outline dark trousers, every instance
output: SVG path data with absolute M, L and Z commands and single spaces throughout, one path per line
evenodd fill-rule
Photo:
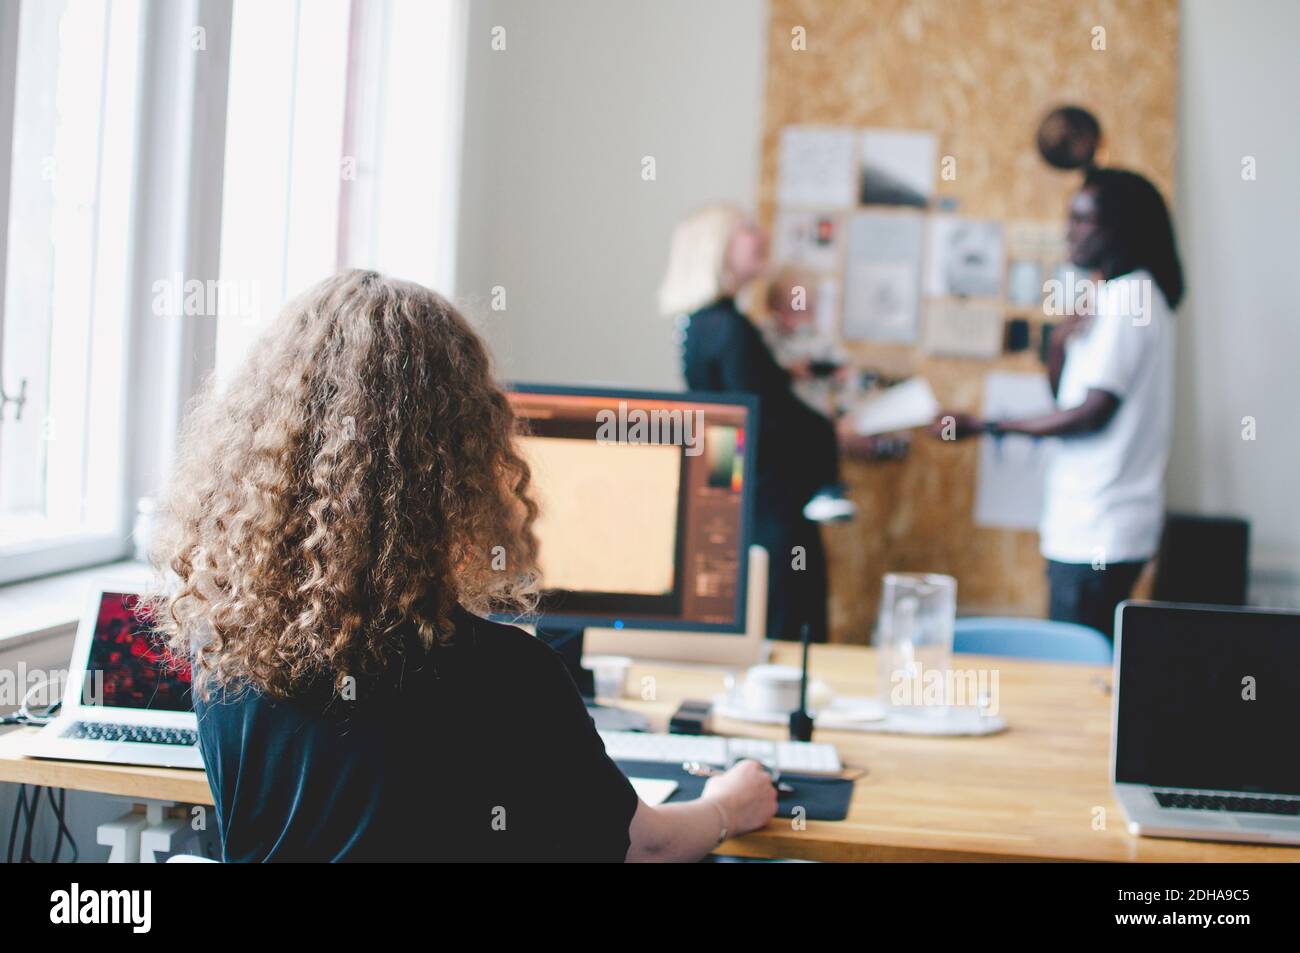
M 799 640 L 803 623 L 809 624 L 811 641 L 824 642 L 828 640 L 828 586 L 826 558 L 819 527 L 799 517 L 773 519 L 760 517 L 755 522 L 754 542 L 766 549 L 769 556 L 767 635 L 771 639 Z
M 817 415 L 818 419 L 809 427 L 808 438 L 809 444 L 806 462 L 814 493 L 830 485 L 835 485 L 841 483 L 840 468 L 840 449 L 834 426 L 827 418 Z
M 1110 563 L 1103 569 L 1094 569 L 1091 564 L 1064 563 L 1047 560 L 1047 571 L 1050 597 L 1049 616 L 1052 620 L 1077 623 L 1094 628 L 1113 641 L 1113 632 L 1115 609 L 1120 602 L 1128 598 L 1144 566 L 1146 561 Z

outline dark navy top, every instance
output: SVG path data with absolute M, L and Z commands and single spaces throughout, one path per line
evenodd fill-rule
M 226 861 L 623 860 L 629 847 L 629 826 L 639 802 L 629 782 L 609 758 L 570 675 L 555 651 L 517 628 L 485 621 L 458 609 L 451 643 L 426 650 L 410 637 L 403 662 L 381 676 L 358 682 L 355 701 L 339 700 L 329 684 L 290 700 L 274 700 L 250 691 L 216 693 L 206 702 L 196 699 L 200 738 Z
M 738 392 L 757 396 L 759 404 L 758 455 L 756 461 L 757 514 L 760 522 L 771 519 L 798 520 L 804 503 L 821 487 L 838 481 L 837 445 L 833 426 L 827 418 L 806 405 L 792 390 L 790 374 L 776 362 L 756 326 L 738 310 L 733 299 L 725 298 L 688 316 L 683 349 L 683 371 L 687 388 L 692 391 Z

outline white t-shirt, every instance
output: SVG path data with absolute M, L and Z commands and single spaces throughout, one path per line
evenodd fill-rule
M 1081 405 L 1089 389 L 1107 390 L 1121 400 L 1111 420 L 1095 434 L 1061 437 L 1048 465 L 1040 531 L 1042 555 L 1053 561 L 1076 563 L 1142 561 L 1155 555 L 1163 521 L 1164 501 L 1163 482 L 1172 434 L 1175 330 L 1172 313 L 1149 272 L 1142 270 L 1104 282 L 1097 293 L 1096 313 L 1084 328 L 1068 339 L 1056 403 L 1062 410 Z

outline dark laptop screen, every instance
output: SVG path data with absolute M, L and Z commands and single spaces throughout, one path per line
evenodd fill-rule
M 1136 605 L 1123 608 L 1115 781 L 1159 786 L 1300 795 L 1300 760 L 1294 742 L 1300 722 L 1300 614 L 1234 611 L 1157 605 Z
M 137 597 L 131 594 L 104 592 L 101 599 L 87 665 L 88 677 L 83 696 L 86 703 L 107 707 L 177 712 L 191 710 L 189 667 L 172 664 L 150 632 L 149 627 L 135 612 Z

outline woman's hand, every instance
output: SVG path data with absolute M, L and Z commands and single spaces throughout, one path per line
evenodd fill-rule
M 875 458 L 878 444 L 878 436 L 865 436 L 858 433 L 854 424 L 854 414 L 848 413 L 834 420 L 837 442 L 843 455 L 859 459 L 870 460 Z
M 728 837 L 739 836 L 764 826 L 776 814 L 777 794 L 769 774 L 755 760 L 740 761 L 726 772 L 709 778 L 699 799 L 653 806 L 640 801 L 629 828 L 629 847 L 626 858 L 629 862 L 678 861 L 696 862 L 716 847 L 724 824 Z
M 791 377 L 797 380 L 809 380 L 813 379 L 811 360 L 805 359 L 801 359 L 795 361 L 788 366 L 787 370 Z
M 930 434 L 943 440 L 960 440 L 979 435 L 984 431 L 985 423 L 982 419 L 974 415 L 959 412 L 947 411 L 942 411 L 933 423 L 927 429 Z
M 714 801 L 721 806 L 727 818 L 728 836 L 737 836 L 761 828 L 775 815 L 777 808 L 777 791 L 768 772 L 756 761 L 744 760 L 737 763 L 723 774 L 709 778 L 704 787 L 701 799 Z

